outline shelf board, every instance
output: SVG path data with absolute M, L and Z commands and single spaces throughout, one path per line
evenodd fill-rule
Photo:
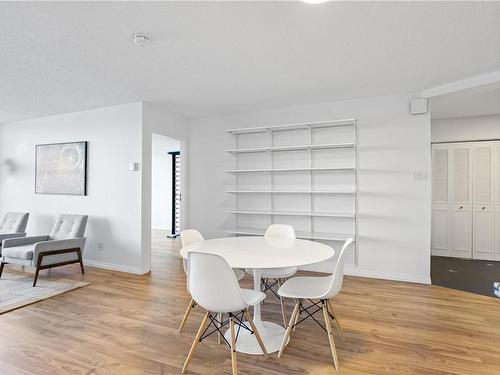
M 235 154 L 246 153 L 271 152 L 291 151 L 304 150 L 326 149 L 347 148 L 354 148 L 355 144 L 353 143 L 336 143 L 334 144 L 301 145 L 287 146 L 261 147 L 255 148 L 250 148 L 234 149 L 226 150 L 227 153 Z
M 355 170 L 355 168 L 350 166 L 344 167 L 335 167 L 313 168 L 292 168 L 270 169 L 253 169 L 227 170 L 224 172 L 231 173 L 243 173 L 266 172 L 284 172 L 307 171 L 313 171 L 346 170 Z
M 284 211 L 263 211 L 241 210 L 228 210 L 227 213 L 232 214 L 258 215 L 268 215 L 291 216 L 298 216 L 321 217 L 330 217 L 351 218 L 355 218 L 355 213 L 347 211 L 327 212 L 316 212 Z
M 301 190 L 230 190 L 225 192 L 232 194 L 304 194 L 323 195 L 346 194 L 354 194 L 356 190 L 352 189 L 340 189 L 325 191 Z
M 351 237 L 355 237 L 350 234 L 326 233 L 321 233 L 317 232 L 313 233 L 309 232 L 302 232 L 298 231 L 300 232 L 296 232 L 296 237 L 303 239 L 321 240 L 330 241 L 344 241 Z M 239 228 L 232 230 L 227 230 L 226 233 L 231 234 L 249 235 L 256 236 L 263 236 L 266 230 Z
M 355 119 L 340 119 L 342 120 L 323 121 L 319 122 L 301 123 L 297 123 L 282 125 L 263 126 L 255 127 L 251 127 L 235 129 L 229 129 L 225 131 L 232 134 L 238 134 L 259 133 L 273 131 L 282 131 L 303 129 L 314 128 L 329 127 L 348 126 L 353 126 L 357 123 Z

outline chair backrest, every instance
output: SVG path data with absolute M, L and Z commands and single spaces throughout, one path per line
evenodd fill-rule
M 25 233 L 29 217 L 29 213 L 15 212 L 7 212 L 0 221 L 0 234 L 23 233 Z
M 182 230 L 180 234 L 182 247 L 186 246 L 193 243 L 204 241 L 202 234 L 198 231 L 194 229 L 189 229 L 185 230 Z
M 188 290 L 194 300 L 206 310 L 217 313 L 234 312 L 242 310 L 249 307 L 243 298 L 242 292 L 235 275 L 233 271 L 224 258 L 219 255 L 193 251 L 188 252 Z
M 50 238 L 54 240 L 66 239 L 77 238 L 82 238 L 85 233 L 88 216 L 84 215 L 60 214 L 58 217 L 54 225 L 50 234 Z
M 269 240 L 270 239 L 278 238 L 283 239 L 293 239 L 293 241 L 296 237 L 295 231 L 293 227 L 294 226 L 283 224 L 271 224 L 267 229 L 264 237 Z
M 181 244 L 182 248 L 190 244 L 204 241 L 204 237 L 202 235 L 198 230 L 192 229 L 188 229 L 180 232 Z M 187 274 L 187 263 L 186 259 L 183 259 L 183 268 L 185 273 Z
M 337 295 L 340 291 L 343 283 L 344 269 L 344 265 L 348 247 L 354 242 L 354 238 L 348 238 L 345 242 L 342 248 L 336 263 L 333 274 L 330 276 L 331 280 L 330 288 L 324 297 L 325 298 L 332 298 Z

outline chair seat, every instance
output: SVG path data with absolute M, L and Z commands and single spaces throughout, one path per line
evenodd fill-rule
M 33 246 L 32 244 L 30 245 L 17 246 L 4 248 L 2 250 L 2 256 L 10 258 L 13 258 L 25 260 L 32 260 L 33 258 Z
M 327 276 L 323 277 L 296 277 L 288 280 L 279 288 L 278 293 L 281 297 L 290 298 L 294 298 L 319 299 L 325 297 L 325 294 L 329 292 L 332 280 L 332 276 Z
M 298 267 L 288 267 L 284 268 L 278 268 L 262 269 L 261 272 L 261 277 L 264 278 L 272 278 L 276 279 L 287 278 L 292 276 L 298 271 Z M 251 269 L 250 272 L 252 272 Z
M 245 277 L 245 272 L 243 270 L 236 268 L 234 268 L 232 269 L 238 281 L 239 281 Z
M 245 301 L 249 306 L 253 306 L 259 303 L 265 299 L 266 297 L 265 293 L 259 291 L 255 291 L 250 289 L 241 289 L 243 296 L 243 298 Z

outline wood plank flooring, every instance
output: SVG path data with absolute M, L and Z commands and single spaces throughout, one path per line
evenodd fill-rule
M 191 315 L 182 335 L 176 331 L 189 300 L 176 241 L 165 239 L 161 233 L 154 233 L 153 269 L 150 275 L 139 276 L 89 268 L 83 279 L 92 283 L 88 286 L 0 316 L 0 375 L 31 374 L 89 374 L 143 375 L 179 374 L 202 316 L 202 309 L 196 308 Z M 334 301 L 346 338 L 343 342 L 335 332 L 340 371 L 334 370 L 326 334 L 310 320 L 297 328 L 281 359 L 274 354 L 268 359 L 238 354 L 240 374 L 429 374 L 500 375 L 500 300 L 439 287 L 352 277 L 346 277 L 342 292 Z M 188 371 L 193 374 L 231 374 L 230 351 L 223 345 L 218 345 L 215 337 L 210 337 L 199 346 Z M 77 265 L 41 272 L 41 277 L 66 277 L 82 279 Z M 277 322 L 281 320 L 280 308 L 275 299 L 271 295 L 263 307 L 263 317 Z M 243 280 L 244 286 L 251 287 L 251 278 Z M 17 267 L 8 265 L 5 272 L 13 272 Z M 293 309 L 289 302 L 288 313 Z

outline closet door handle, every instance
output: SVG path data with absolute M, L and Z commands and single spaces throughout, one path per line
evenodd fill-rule
M 482 210 L 485 210 L 486 207 L 482 207 Z
M 463 206 L 460 206 L 459 209 L 463 209 Z

